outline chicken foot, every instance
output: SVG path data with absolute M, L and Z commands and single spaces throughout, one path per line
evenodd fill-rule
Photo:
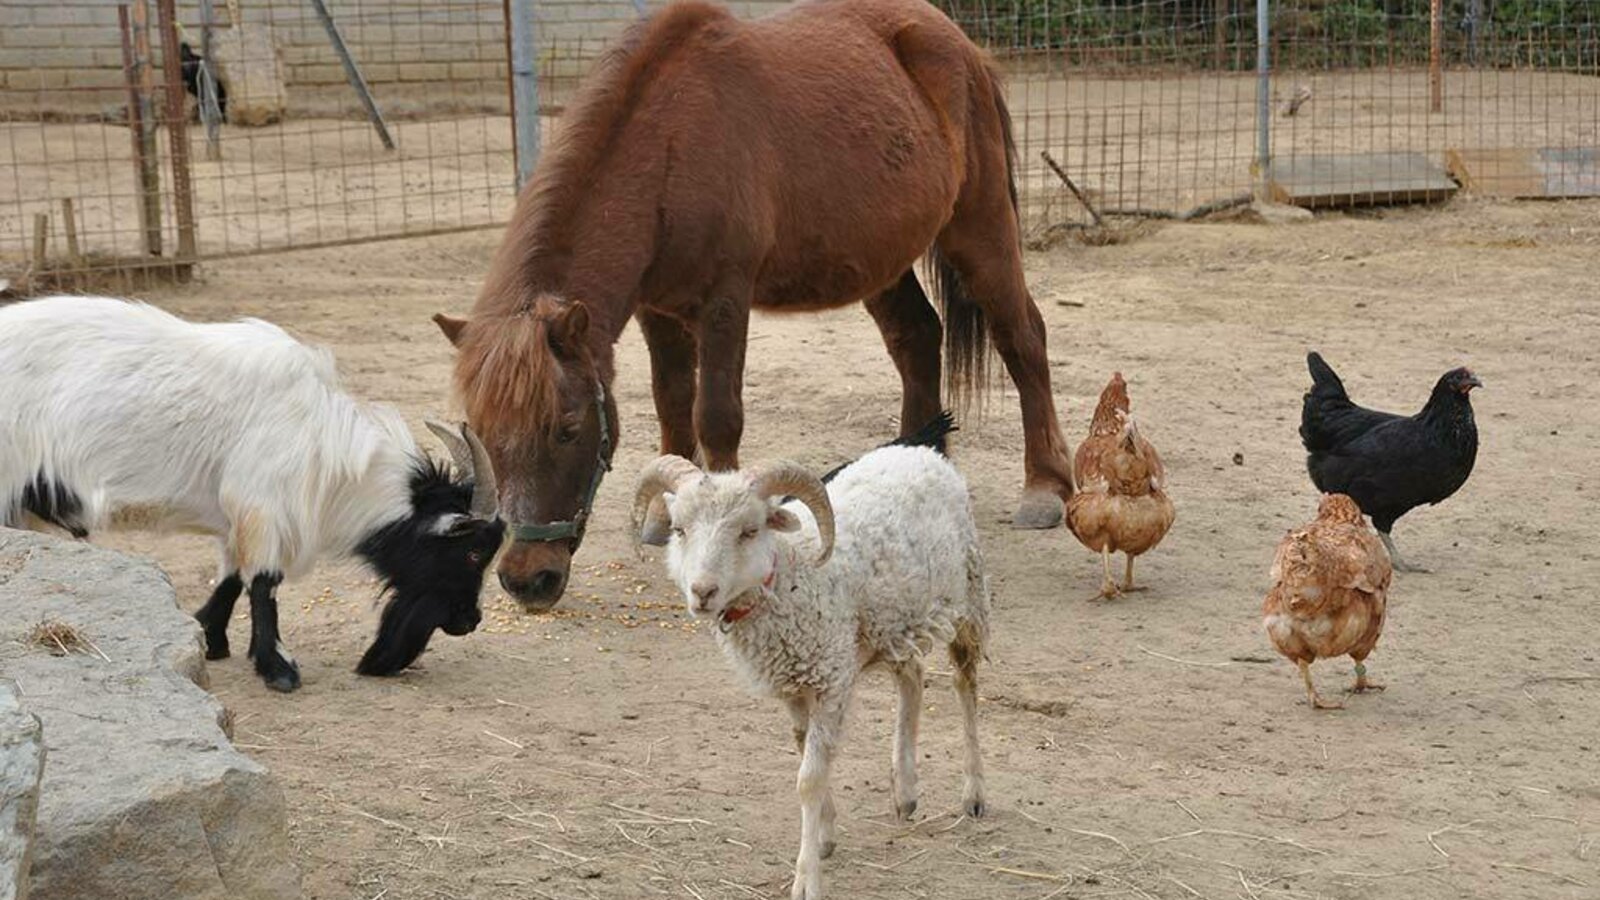
M 1356 660 L 1355 667 L 1356 681 L 1348 691 L 1352 693 L 1362 693 L 1372 691 L 1383 691 L 1387 687 L 1383 684 L 1368 680 L 1367 672 L 1363 662 Z
M 1343 709 L 1343 703 L 1326 701 L 1322 699 L 1315 689 L 1310 672 L 1310 666 L 1308 661 L 1300 660 L 1297 664 L 1305 684 L 1310 705 L 1314 709 Z
M 1430 571 L 1423 567 L 1406 562 L 1400 554 L 1389 532 L 1379 530 L 1378 534 L 1390 558 L 1393 570 L 1402 572 L 1426 574 Z

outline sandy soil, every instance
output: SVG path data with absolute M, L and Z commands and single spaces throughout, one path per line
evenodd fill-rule
M 1170 538 L 1140 564 L 1147 592 L 1094 603 L 1099 563 L 1064 531 L 1014 532 L 1006 524 L 1020 484 L 1021 432 L 1012 394 L 990 398 L 987 418 L 965 418 L 955 457 L 970 479 L 996 591 L 992 663 L 981 670 L 982 728 L 993 814 L 980 821 L 958 820 L 959 718 L 940 659 L 926 698 L 921 821 L 895 824 L 887 791 L 893 689 L 876 675 L 859 692 L 836 782 L 842 840 L 824 875 L 835 898 L 1238 897 L 1593 898 L 1600 889 L 1600 661 L 1593 630 L 1595 447 L 1600 441 L 1595 272 L 1598 205 L 1456 203 L 1448 209 L 1395 211 L 1273 228 L 1241 224 L 1170 226 L 1133 243 L 1091 249 L 1073 244 L 1029 258 L 1031 281 L 1049 326 L 1056 391 L 1070 440 L 1082 439 L 1096 393 L 1113 368 L 1128 374 L 1135 411 L 1166 458 L 1179 516 Z M 215 691 L 237 714 L 237 742 L 277 772 L 288 792 L 294 846 L 310 898 L 785 898 L 799 822 L 787 715 L 775 704 L 743 694 L 705 632 L 686 621 L 656 558 L 635 559 L 623 531 L 632 476 L 654 453 L 645 351 L 631 328 L 618 351 L 624 441 L 570 594 L 552 616 L 521 616 L 493 589 L 485 629 L 464 639 L 438 638 L 418 669 L 391 681 L 351 673 L 376 624 L 372 585 L 364 573 L 330 568 L 285 589 L 284 638 L 302 663 L 306 686 L 292 697 L 268 693 L 239 658 L 211 666 Z M 1396 540 L 1437 574 L 1397 576 L 1388 630 L 1369 665 L 1388 692 L 1353 698 L 1346 712 L 1312 713 L 1294 673 L 1260 634 L 1259 609 L 1276 540 L 1315 509 L 1295 430 L 1309 347 L 1324 351 L 1359 399 L 1387 409 L 1417 407 L 1443 369 L 1470 363 L 1489 385 L 1476 398 L 1483 445 L 1476 475 L 1455 499 L 1402 520 Z M 468 308 L 496 238 L 482 233 L 213 264 L 198 284 L 156 298 L 193 318 L 263 315 L 334 349 L 355 392 L 399 404 L 412 422 L 448 411 L 449 351 L 427 316 Z M 757 319 L 751 337 L 746 458 L 785 454 L 824 468 L 892 435 L 899 384 L 865 312 L 852 307 L 829 315 Z M 123 536 L 108 542 L 156 557 L 170 571 L 186 609 L 203 602 L 216 564 L 204 540 Z M 1326 693 L 1349 683 L 1348 660 L 1316 668 Z

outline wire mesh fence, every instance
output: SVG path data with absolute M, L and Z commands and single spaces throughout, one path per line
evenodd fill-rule
M 0 277 L 68 281 L 90 269 L 182 268 L 192 260 L 499 225 L 515 202 L 508 17 L 514 0 L 10 0 L 0 7 Z M 1019 179 L 1029 227 L 1099 214 L 1170 215 L 1250 196 L 1286 173 L 1349 180 L 1349 198 L 1389 179 L 1403 184 L 1417 165 L 1450 173 L 1479 190 L 1516 196 L 1598 193 L 1594 150 L 1600 140 L 1600 0 L 1279 0 L 1270 4 L 1267 33 L 1272 73 L 1265 99 L 1258 91 L 1258 25 L 1254 0 L 936 0 L 973 38 L 990 49 L 1006 70 L 1023 167 Z M 536 0 L 539 110 L 547 140 L 583 74 L 616 34 L 643 11 L 633 0 Z M 740 15 L 759 15 L 787 4 L 755 0 L 732 5 Z M 1265 123 L 1271 162 L 1259 168 L 1258 128 Z M 1404 192 L 1367 192 L 1372 198 L 1406 199 Z
M 200 259 L 479 227 L 503 222 L 513 199 L 502 3 L 498 0 L 342 0 L 333 4 L 292 0 L 78 2 L 10 0 L 3 11 L 0 110 L 0 248 L 0 276 L 74 285 L 95 270 L 174 270 Z

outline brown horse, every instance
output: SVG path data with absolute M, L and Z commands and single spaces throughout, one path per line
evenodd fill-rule
M 524 192 L 470 319 L 434 318 L 459 351 L 455 379 L 470 424 L 489 447 L 514 540 L 498 567 L 503 587 L 528 607 L 545 608 L 559 599 L 595 493 L 617 437 L 613 396 L 614 344 L 630 317 L 637 318 L 649 348 L 662 452 L 701 459 L 710 470 L 734 468 L 744 423 L 741 393 L 750 310 L 819 311 L 864 299 L 904 383 L 901 429 L 911 431 L 940 414 L 942 330 L 950 389 L 963 398 L 982 388 L 989 334 L 1019 391 L 1026 437 L 1024 499 L 1014 522 L 1021 527 L 1054 527 L 1072 490 L 1071 471 L 1052 401 L 1043 321 L 1024 283 L 1014 182 L 1015 150 L 1000 80 L 979 49 L 926 0 L 812 0 L 749 23 L 704 2 L 678 2 L 633 27 L 600 62 L 567 112 L 564 126 Z M 944 328 L 911 268 L 926 253 L 944 309 Z M 665 535 L 658 517 L 646 539 Z

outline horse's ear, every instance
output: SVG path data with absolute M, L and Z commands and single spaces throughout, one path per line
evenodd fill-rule
M 560 314 L 552 320 L 550 331 L 550 339 L 555 345 L 565 349 L 573 349 L 580 346 L 588 331 L 590 319 L 586 306 L 581 301 L 571 301 Z
M 468 320 L 449 316 L 443 313 L 438 313 L 431 318 L 452 345 L 459 346 L 465 328 L 468 324 Z

